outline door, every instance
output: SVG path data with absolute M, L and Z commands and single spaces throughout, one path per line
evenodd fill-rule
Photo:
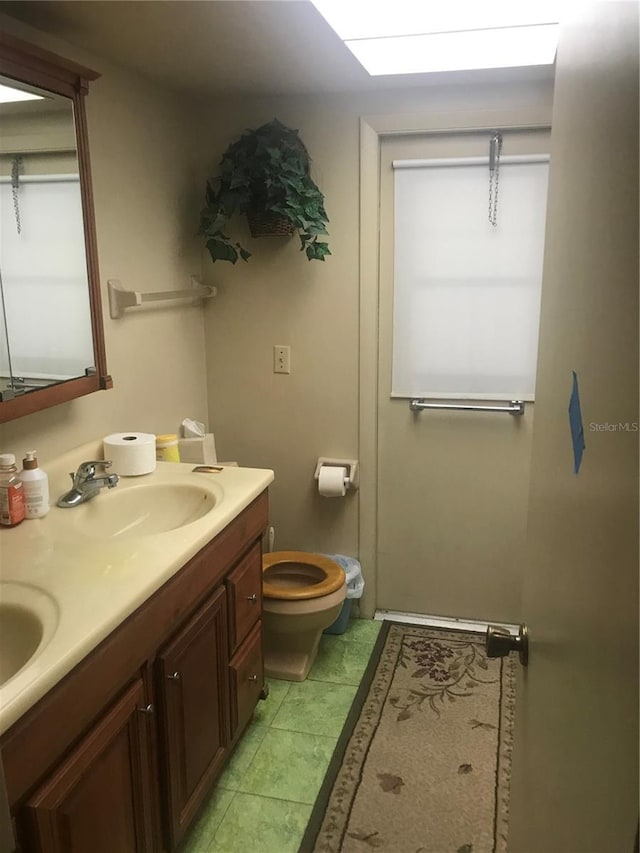
M 638 5 L 626 2 L 574 3 L 576 17 L 563 26 L 557 59 L 537 391 L 523 608 L 531 639 L 529 667 L 523 671 L 518 695 L 511 806 L 510 853 L 632 853 L 638 818 L 638 31 Z M 573 369 L 578 374 L 586 446 L 579 473 L 575 476 L 567 412 Z
M 48 853 L 140 853 L 153 850 L 152 829 L 152 785 L 148 738 L 149 714 L 141 712 L 147 707 L 142 681 L 136 681 L 83 740 L 70 756 L 31 798 L 25 809 L 30 816 L 35 849 Z
M 377 607 L 381 609 L 491 621 L 519 622 L 522 588 L 522 553 L 525 537 L 534 405 L 527 403 L 524 416 L 460 411 L 410 412 L 408 397 L 392 397 L 394 284 L 394 160 L 407 160 L 488 157 L 490 131 L 389 137 L 381 145 L 380 299 L 379 320 L 378 423 Z M 503 158 L 549 153 L 549 130 L 504 131 Z M 501 173 L 497 231 L 508 234 L 510 213 L 521 199 L 504 164 Z M 489 171 L 476 165 L 478 185 L 477 227 L 482 240 L 490 240 L 495 232 L 487 218 Z M 472 300 L 475 280 L 471 288 L 457 270 L 452 272 L 447 261 L 445 288 L 451 301 L 462 292 Z M 537 230 L 539 244 L 544 240 L 544 185 L 539 195 Z M 506 301 L 503 291 L 517 289 L 516 277 L 503 276 L 509 287 L 491 281 L 499 300 Z M 530 331 L 535 352 L 539 298 L 536 292 Z M 465 189 L 469 179 L 463 166 L 449 169 L 452 181 L 461 175 Z M 420 323 L 428 321 L 428 308 L 421 308 Z M 540 164 L 542 177 L 546 177 L 547 164 Z M 490 328 L 477 321 L 481 334 Z M 536 275 L 541 278 L 541 251 Z M 411 170 L 407 180 L 416 183 Z
M 167 815 L 172 849 L 177 845 L 195 812 L 210 788 L 209 784 L 221 767 L 229 740 L 227 672 L 228 663 L 226 593 L 221 587 L 196 613 L 167 645 L 158 658 L 163 714 L 162 752 L 165 762 L 170 809 Z

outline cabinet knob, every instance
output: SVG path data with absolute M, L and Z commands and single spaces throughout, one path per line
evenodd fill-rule
M 167 675 L 167 679 L 170 680 L 179 680 L 181 679 L 181 675 L 179 671 L 175 671 L 174 673 Z
M 255 603 L 257 600 L 257 594 L 255 593 L 249 596 L 246 596 L 246 600 L 247 600 L 252 603 Z
M 252 675 L 248 677 L 248 680 L 251 682 L 255 682 L 258 680 L 258 676 L 256 675 Z
M 138 712 L 145 714 L 152 714 L 154 713 L 154 709 L 152 704 L 148 704 L 146 707 L 142 707 L 138 708 Z

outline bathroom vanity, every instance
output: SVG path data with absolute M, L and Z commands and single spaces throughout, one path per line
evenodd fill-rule
M 267 488 L 273 472 L 232 468 L 205 475 L 191 473 L 192 466 L 166 463 L 146 478 L 130 478 L 120 495 L 102 494 L 88 503 L 83 517 L 72 515 L 83 508 L 51 511 L 37 529 L 29 521 L 9 532 L 9 537 L 23 531 L 23 541 L 4 548 L 9 539 L 3 534 L 3 583 L 47 592 L 57 605 L 56 623 L 45 647 L 0 689 L 0 749 L 16 837 L 21 851 L 91 851 L 96 853 L 172 850 L 178 847 L 247 722 L 263 690 L 261 538 L 268 520 Z M 207 511 L 169 530 L 150 532 L 148 525 L 168 526 L 158 507 L 180 488 L 202 491 Z M 148 502 L 153 510 L 130 531 L 115 522 L 124 505 L 132 518 L 137 502 Z M 19 568 L 4 563 L 8 551 L 19 546 L 25 556 Z M 103 520 L 104 538 L 95 535 Z

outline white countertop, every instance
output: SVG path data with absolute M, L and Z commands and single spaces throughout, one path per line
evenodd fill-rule
M 26 520 L 14 528 L 0 528 L 0 602 L 22 602 L 40 612 L 45 624 L 45 639 L 32 659 L 0 688 L 0 735 L 6 730 L 118 626 L 222 530 L 274 480 L 271 470 L 225 467 L 219 473 L 193 473 L 194 464 L 159 463 L 154 473 L 138 477 L 122 477 L 116 489 L 102 491 L 92 501 L 75 508 L 56 508 L 55 500 L 72 485 L 68 474 L 82 461 L 100 458 L 100 443 L 91 443 L 68 453 L 52 465 L 42 466 L 48 473 L 52 507 L 43 519 Z M 88 533 L 87 512 L 115 494 L 142 485 L 196 485 L 216 500 L 213 508 L 200 518 L 175 529 L 150 535 L 103 538 Z

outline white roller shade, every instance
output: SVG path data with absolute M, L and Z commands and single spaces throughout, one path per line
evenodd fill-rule
M 18 234 L 14 197 L 10 180 L 0 180 L 0 262 L 12 365 L 15 375 L 38 378 L 63 379 L 81 375 L 94 361 L 80 186 L 77 175 L 48 175 L 21 178 L 17 198 L 21 229 Z
M 487 157 L 462 160 L 395 161 L 394 319 L 392 396 L 453 399 L 534 400 L 548 171 L 548 157 L 503 157 L 500 165 L 497 228 L 488 221 L 489 174 Z

